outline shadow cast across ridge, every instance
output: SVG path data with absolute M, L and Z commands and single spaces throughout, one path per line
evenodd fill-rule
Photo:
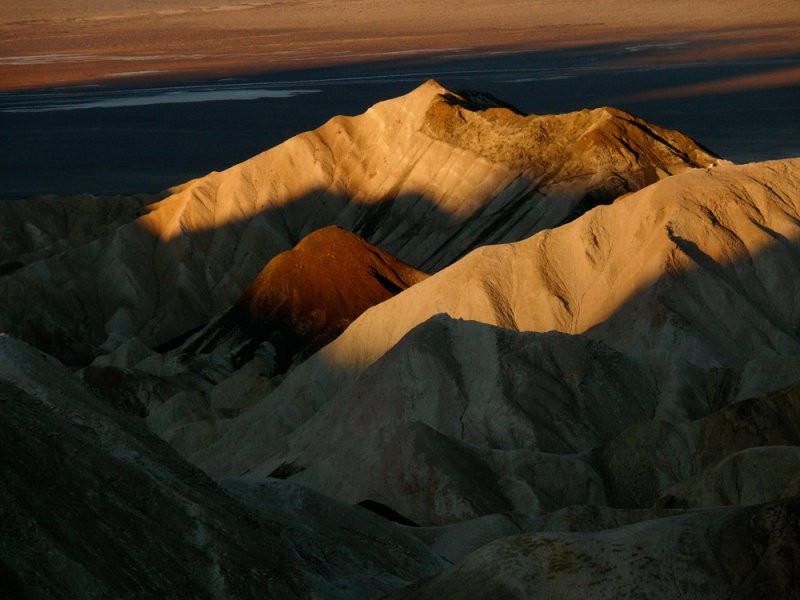
M 444 267 L 479 245 L 508 241 L 556 223 L 542 215 L 541 224 L 534 214 L 524 220 L 519 208 L 533 196 L 535 185 L 517 180 L 516 190 L 488 203 L 467 221 L 446 212 L 422 194 L 409 194 L 361 205 L 343 195 L 317 189 L 278 208 L 266 208 L 249 217 L 230 221 L 212 229 L 190 231 L 182 228 L 176 236 L 165 240 L 138 218 L 96 239 L 80 240 L 75 247 L 62 248 L 58 257 L 49 257 L 43 247 L 44 258 L 29 263 L 19 262 L 0 278 L 0 328 L 76 367 L 90 362 L 112 335 L 120 343 L 139 336 L 146 344 L 164 350 L 177 345 L 216 314 L 230 306 L 272 257 L 295 246 L 306 235 L 327 225 L 338 225 L 385 249 L 411 265 L 427 271 Z M 53 261 L 59 266 L 42 273 L 42 266 Z M 569 212 L 569 205 L 556 212 Z M 520 235 L 520 227 L 531 227 Z M 9 255 L 7 263 L 19 257 Z M 159 210 L 156 203 L 147 209 Z
M 714 160 L 688 138 L 672 131 L 673 143 L 637 126 L 634 118 L 609 108 L 549 118 L 558 132 L 566 126 L 573 136 L 555 147 L 531 144 L 526 127 L 533 126 L 513 112 L 500 111 L 483 118 L 441 97 L 446 90 L 432 80 L 403 97 L 381 104 L 357 118 L 335 117 L 318 130 L 304 134 L 239 165 L 174 188 L 172 197 L 148 207 L 149 213 L 93 241 L 67 249 L 51 261 L 40 261 L 20 268 L 0 279 L 2 327 L 73 365 L 87 364 L 97 353 L 108 352 L 135 336 L 151 348 L 161 346 L 199 327 L 232 303 L 271 257 L 290 248 L 314 230 L 334 224 L 358 234 L 416 268 L 435 273 L 478 246 L 520 240 L 573 219 L 586 210 L 648 184 L 673 169 L 679 170 Z M 522 122 L 512 145 L 496 143 L 484 149 L 481 133 L 503 127 Z M 395 148 L 384 138 L 389 127 L 402 142 Z M 603 169 L 587 169 L 587 164 L 606 156 Z M 629 128 L 636 141 L 622 139 L 620 128 Z M 289 176 L 298 169 L 306 171 L 300 179 Z M 381 152 L 368 152 L 370 142 L 377 144 Z M 459 120 L 469 123 L 453 130 Z
M 636 427 L 673 432 L 693 427 L 692 423 L 723 410 L 736 402 L 725 381 L 713 383 L 720 368 L 741 373 L 752 362 L 800 355 L 800 313 L 794 300 L 800 295 L 800 239 L 797 198 L 786 194 L 800 178 L 784 164 L 756 165 L 690 173 L 681 177 L 694 199 L 680 198 L 674 180 L 660 183 L 660 195 L 644 193 L 595 210 L 577 221 L 509 247 L 483 249 L 362 315 L 335 341 L 290 372 L 275 390 L 236 421 L 226 423 L 220 441 L 190 457 L 214 476 L 270 474 L 290 463 L 294 470 L 288 478 L 353 503 L 370 498 L 419 523 L 450 521 L 509 510 L 509 492 L 498 487 L 511 476 L 499 457 L 505 453 L 531 461 L 527 478 L 559 472 L 561 486 L 536 491 L 542 508 L 586 503 L 641 508 L 650 505 L 670 478 L 664 475 L 652 491 L 639 497 L 634 492 L 620 492 L 620 484 L 607 478 L 630 472 L 630 485 L 651 486 L 649 479 L 637 480 L 637 469 L 658 453 L 653 445 L 636 445 Z M 547 252 L 550 259 L 560 256 L 562 273 L 575 274 L 580 261 L 593 261 L 626 276 L 625 269 L 641 268 L 640 282 L 618 294 L 608 293 L 605 317 L 588 315 L 586 321 L 558 319 L 590 310 L 580 299 L 600 301 L 591 290 L 563 282 L 558 291 L 521 276 L 523 268 L 535 275 L 540 263 L 535 252 Z M 492 391 L 499 378 L 546 375 L 528 396 L 511 396 L 506 399 L 517 411 L 528 403 L 535 409 L 550 412 L 534 429 L 536 434 L 506 426 L 508 411 L 480 412 L 479 405 L 516 390 L 511 385 Z M 578 424 L 596 427 L 596 422 L 582 420 L 585 409 L 621 417 L 606 432 L 595 431 L 578 445 L 544 445 L 548 428 L 562 423 L 577 444 Z M 430 472 L 436 482 L 446 479 L 449 494 L 474 494 L 473 503 L 459 517 L 458 502 L 444 503 L 453 512 L 438 514 L 431 491 L 418 484 Z M 798 382 L 797 370 L 761 374 L 761 382 L 747 382 L 752 394 L 764 394 Z M 672 444 L 675 455 L 653 460 L 676 464 L 682 477 L 694 475 L 691 444 Z M 608 213 L 616 213 L 624 228 L 626 218 L 653 228 L 640 240 L 636 228 L 627 228 L 631 240 L 600 228 L 617 222 Z M 587 369 L 573 362 L 584 345 L 598 353 L 585 363 L 603 372 L 597 379 L 583 381 Z M 604 459 L 580 454 L 615 443 L 618 460 L 612 467 L 601 464 Z M 505 304 L 521 332 L 498 328 L 496 308 Z M 576 243 L 581 232 L 592 230 L 597 237 L 591 256 L 583 256 Z M 621 403 L 578 402 L 613 382 L 621 386 L 602 399 Z M 525 341 L 541 345 L 537 360 L 520 361 L 516 354 Z M 798 439 L 788 434 L 751 437 L 765 446 Z M 621 250 L 634 241 L 652 262 L 640 265 L 638 256 Z M 466 329 L 470 335 L 437 337 L 429 334 L 440 328 Z M 506 437 L 480 439 L 475 432 L 493 425 Z M 601 258 L 612 246 L 619 246 L 615 259 Z M 514 305 L 516 289 L 530 306 Z M 583 496 L 546 495 L 580 489 Z M 481 492 L 470 487 L 480 472 Z M 518 279 L 504 282 L 502 276 L 514 272 Z M 493 326 L 470 324 L 459 320 L 478 320 Z M 734 431 L 745 423 L 730 423 L 726 430 Z M 446 310 L 452 318 L 430 318 Z M 574 386 L 574 394 L 563 393 L 562 386 Z M 425 473 L 404 471 L 415 464 Z M 508 338 L 502 345 L 489 336 Z M 477 404 L 466 411 L 471 396 Z

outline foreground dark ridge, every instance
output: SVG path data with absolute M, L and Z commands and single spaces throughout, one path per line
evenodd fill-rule
M 142 598 L 250 598 L 365 597 L 396 588 L 420 576 L 437 572 L 444 565 L 422 543 L 366 510 L 337 503 L 293 485 L 252 478 L 226 481 L 223 489 L 187 463 L 140 424 L 105 407 L 57 361 L 8 336 L 0 335 L 0 432 L 3 438 L 0 466 L 0 592 L 2 598 Z

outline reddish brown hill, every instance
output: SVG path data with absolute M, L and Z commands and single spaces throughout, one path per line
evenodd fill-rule
M 315 231 L 304 238 L 292 249 L 273 257 L 237 301 L 221 318 L 214 321 L 182 349 L 184 354 L 217 352 L 227 346 L 238 364 L 250 357 L 256 346 L 267 340 L 276 348 L 276 370 L 283 371 L 296 354 L 312 352 L 336 337 L 356 318 L 367 309 L 386 300 L 429 276 L 406 264 L 387 252 L 366 242 L 362 237 L 336 226 L 330 226 Z

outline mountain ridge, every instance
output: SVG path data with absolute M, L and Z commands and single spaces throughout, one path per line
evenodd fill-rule
M 512 330 L 543 332 L 551 330 L 598 339 L 648 370 L 658 388 L 656 418 L 677 423 L 709 413 L 709 402 L 704 392 L 705 370 L 719 366 L 744 367 L 747 362 L 761 356 L 800 354 L 800 342 L 792 324 L 800 321 L 783 271 L 775 270 L 775 263 L 794 270 L 791 247 L 773 243 L 775 239 L 800 239 L 797 199 L 791 204 L 790 190 L 800 189 L 800 159 L 690 172 L 647 188 L 608 207 L 600 207 L 571 223 L 514 244 L 479 248 L 460 261 L 397 296 L 365 312 L 341 336 L 295 369 L 281 385 L 237 421 L 230 421 L 222 439 L 193 458 L 214 474 L 236 473 L 259 468 L 258 452 L 265 459 L 277 450 L 268 440 L 282 439 L 355 382 L 413 328 L 439 312 L 456 319 L 470 319 Z M 781 319 L 759 317 L 766 308 L 753 304 L 749 287 L 760 278 L 773 287 L 781 280 L 786 291 L 769 299 L 768 309 Z M 738 293 L 731 292 L 732 276 L 716 264 L 729 258 L 731 249 L 740 248 L 742 268 Z M 727 304 L 711 328 L 706 319 L 707 302 L 721 294 Z M 709 252 L 711 263 L 694 268 L 682 247 Z M 590 254 L 575 253 L 589 234 L 603 239 Z M 600 308 L 584 315 L 577 299 Z M 705 210 L 710 206 L 727 206 L 712 219 Z M 772 256 L 759 258 L 762 244 L 767 242 Z M 673 305 L 676 298 L 691 300 L 683 308 Z M 687 236 L 681 244 L 674 240 L 676 230 Z M 762 214 L 761 228 L 750 217 Z M 548 279 L 555 268 L 563 279 Z M 729 335 L 722 344 L 716 331 Z M 613 243 L 615 254 L 604 254 Z M 698 213 L 706 219 L 698 227 Z M 672 196 L 672 207 L 662 200 Z M 246 462 L 237 462 L 238 451 Z M 578 287 L 565 287 L 564 280 Z
M 403 97 L 379 103 L 358 117 L 335 117 L 314 132 L 303 133 L 241 164 L 179 186 L 169 197 L 148 206 L 147 213 L 95 240 L 48 259 L 25 264 L 0 280 L 0 326 L 75 365 L 85 364 L 134 337 L 153 348 L 201 326 L 234 301 L 270 258 L 288 249 L 313 230 L 335 223 L 356 233 L 408 263 L 428 272 L 439 270 L 478 245 L 517 240 L 570 219 L 594 205 L 650 183 L 654 177 L 720 161 L 680 135 L 683 156 L 660 141 L 674 135 L 648 124 L 649 134 L 637 126 L 602 112 L 544 117 L 522 117 L 502 108 L 473 112 L 447 101 L 442 94 L 454 94 L 431 80 Z M 484 139 L 487 147 L 509 136 L 509 127 L 496 128 L 482 112 L 502 116 L 516 127 L 518 140 L 527 140 L 528 126 L 553 134 L 529 138 L 529 163 L 493 162 L 469 149 L 427 136 L 421 129 L 431 113 L 451 115 L 459 124 L 460 140 Z M 598 142 L 595 129 L 587 143 L 581 141 L 593 113 L 628 132 L 633 154 L 610 134 Z M 36 302 L 21 302 L 20 287 Z M 47 314 L 32 314 L 31 306 L 46 308 Z
M 800 559 L 800 302 L 800 158 L 731 166 L 686 137 L 611 108 L 527 117 L 484 92 L 450 92 L 431 80 L 405 96 L 377 104 L 359 117 L 339 117 L 237 166 L 175 187 L 164 199 L 133 197 L 106 211 L 113 199 L 83 197 L 73 211 L 54 199 L 9 205 L 9 258 L 0 281 L 0 354 L 0 426 L 8 451 L 0 455 L 0 480 L 13 492 L 0 496 L 0 594 L 238 597 L 467 597 L 595 594 L 598 598 L 670 594 L 718 598 L 798 595 Z M 49 350 L 80 368 L 70 372 Z

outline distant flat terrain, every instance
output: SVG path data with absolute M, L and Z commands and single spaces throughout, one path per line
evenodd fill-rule
M 676 54 L 671 58 L 687 60 L 790 54 L 800 51 L 800 4 L 794 0 L 754 1 L 666 0 L 567 0 L 551 1 L 507 0 L 503 1 L 453 0 L 393 2 L 386 0 L 302 0 L 279 2 L 224 2 L 189 0 L 104 2 L 99 0 L 43 0 L 31 2 L 5 2 L 0 8 L 0 89 L 27 89 L 91 81 L 117 81 L 121 79 L 216 76 L 380 60 L 394 57 L 474 51 L 540 50 L 623 42 L 652 44 L 702 40 L 703 53 Z M 800 79 L 795 70 L 781 77 Z
M 727 159 L 742 162 L 800 156 L 800 2 L 793 0 L 733 0 L 729 2 L 677 0 L 453 1 L 334 0 L 233 3 L 188 0 L 105 2 L 97 0 L 43 0 L 0 3 L 0 146 L 0 199 L 38 194 L 157 192 L 211 171 L 227 168 L 296 134 L 316 127 L 335 114 L 355 115 L 382 99 L 406 93 L 430 77 L 452 88 L 486 90 L 529 112 L 543 114 L 612 105 L 688 134 Z

